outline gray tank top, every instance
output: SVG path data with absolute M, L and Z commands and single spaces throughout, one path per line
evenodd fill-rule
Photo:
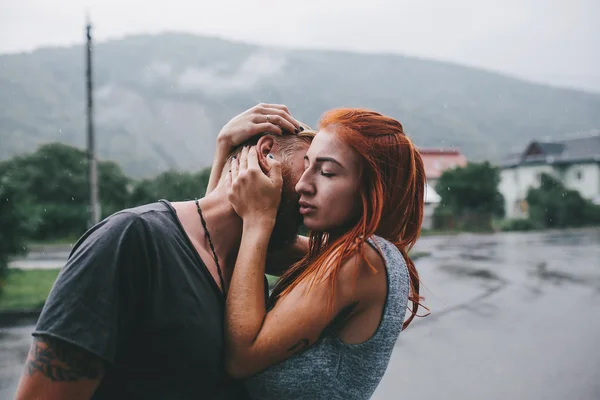
M 346 344 L 333 334 L 323 337 L 308 349 L 247 379 L 245 383 L 252 400 L 315 400 L 324 399 L 331 400 L 338 399 L 349 400 L 370 398 L 381 380 L 387 368 L 392 351 L 402 328 L 408 301 L 409 289 L 409 280 L 407 264 L 399 251 L 392 243 L 374 235 L 368 242 L 379 251 L 385 261 L 387 276 L 387 296 L 382 318 L 375 334 L 368 341 L 358 344 Z

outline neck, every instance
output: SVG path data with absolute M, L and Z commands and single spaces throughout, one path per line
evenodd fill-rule
M 207 196 L 199 200 L 199 205 L 206 223 L 206 227 L 208 234 L 201 225 L 200 218 L 198 214 L 198 222 L 200 225 L 201 235 L 200 239 L 202 244 L 204 242 L 209 250 L 208 235 L 209 235 L 218 257 L 226 264 L 222 266 L 233 267 L 230 263 L 231 261 L 235 262 L 241 239 L 242 231 L 242 221 L 233 209 L 227 197 L 226 192 L 217 188 Z
M 234 265 L 242 235 L 242 221 L 232 208 L 224 188 L 216 187 L 210 194 L 199 200 L 200 209 L 205 220 L 207 232 L 203 227 L 194 201 L 179 203 L 176 208 L 183 208 L 185 212 L 178 214 L 188 234 L 192 240 L 198 243 L 212 256 L 208 235 L 210 237 L 221 266 L 224 271 L 231 271 Z

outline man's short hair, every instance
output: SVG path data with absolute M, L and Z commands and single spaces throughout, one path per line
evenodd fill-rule
M 316 132 L 307 125 L 301 124 L 303 130 L 297 134 L 291 134 L 285 133 L 282 135 L 276 135 L 268 133 L 257 135 L 236 147 L 232 150 L 228 157 L 229 162 L 233 156 L 237 156 L 242 150 L 244 146 L 251 146 L 256 145 L 259 139 L 263 136 L 271 136 L 277 144 L 282 154 L 282 158 L 285 162 L 294 153 L 311 144 Z

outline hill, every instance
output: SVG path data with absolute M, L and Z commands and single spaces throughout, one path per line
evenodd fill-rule
M 314 126 L 323 111 L 336 106 L 358 106 L 372 108 L 398 118 L 417 145 L 427 147 L 458 147 L 471 159 L 496 158 L 512 148 L 519 148 L 532 138 L 600 127 L 600 95 L 534 84 L 495 73 L 447 63 L 388 54 L 362 54 L 346 52 L 270 48 L 206 37 L 172 33 L 156 35 L 141 35 L 95 44 L 94 64 L 97 146 L 100 158 L 117 160 L 132 177 L 149 176 L 168 169 L 194 170 L 211 164 L 215 138 L 221 126 L 233 116 L 260 101 L 286 103 L 298 119 Z M 57 141 L 83 147 L 85 143 L 84 47 L 75 46 L 67 48 L 47 48 L 24 54 L 0 55 L 0 160 L 15 154 L 32 151 L 41 143 Z

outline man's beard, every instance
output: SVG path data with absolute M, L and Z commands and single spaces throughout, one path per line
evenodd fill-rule
M 291 245 L 295 240 L 303 220 L 303 218 L 299 211 L 299 197 L 295 191 L 294 186 L 290 184 L 291 180 L 291 176 L 289 170 L 286 165 L 282 165 L 282 171 L 283 183 L 281 200 L 274 228 L 270 239 L 268 251 L 271 252 L 283 249 Z

